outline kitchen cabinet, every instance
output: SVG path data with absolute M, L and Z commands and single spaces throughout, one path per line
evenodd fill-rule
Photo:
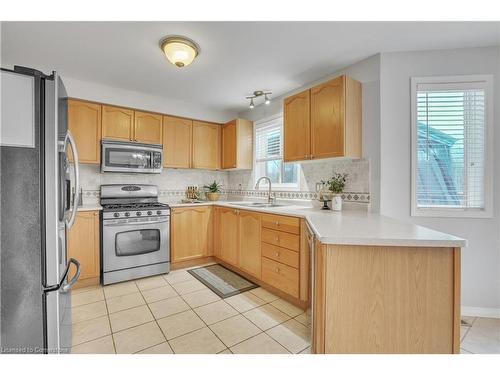
M 308 90 L 285 99 L 284 104 L 284 161 L 291 161 L 338 157 L 362 158 L 362 94 L 361 83 L 347 76 L 341 76 L 314 87 Z
M 212 255 L 213 247 L 213 233 L 212 206 L 201 206 L 197 207 L 172 208 L 171 239 L 171 262 L 173 263 L 200 258 Z
M 239 253 L 239 267 L 253 276 L 260 278 L 261 276 L 261 221 L 260 214 L 248 211 L 238 211 L 239 221 L 238 225 L 239 241 L 238 247 Z
M 238 210 L 230 208 L 224 208 L 220 207 L 218 213 L 218 249 L 218 257 L 222 260 L 236 267 L 240 264 L 238 262 L 239 254 L 239 221 Z
M 112 139 L 126 141 L 133 141 L 134 117 L 134 111 L 130 109 L 112 106 L 104 105 L 102 107 L 102 139 Z
M 220 125 L 212 123 L 197 121 L 193 121 L 192 128 L 192 168 L 201 169 L 210 169 L 214 170 L 219 168 L 220 162 Z
M 68 247 L 68 258 L 74 258 L 80 262 L 81 268 L 81 274 L 76 286 L 81 286 L 98 285 L 100 281 L 100 223 L 98 211 L 85 211 L 77 213 L 76 220 L 73 227 L 68 233 L 68 237 L 67 241 Z M 74 275 L 75 269 L 72 266 L 68 276 L 70 280 Z
M 363 246 L 322 244 L 317 241 L 315 247 L 313 288 L 314 292 L 312 352 L 332 354 L 411 354 L 448 354 L 460 352 L 460 248 L 433 247 L 387 246 Z
M 191 168 L 191 157 L 192 129 L 193 121 L 189 119 L 180 118 L 169 116 L 163 116 L 163 167 L 180 168 Z
M 253 123 L 250 121 L 242 119 L 236 119 L 227 123 L 222 126 L 221 145 L 221 169 L 253 169 Z
M 73 99 L 68 99 L 68 127 L 75 140 L 78 149 L 79 163 L 100 164 L 101 118 L 101 105 L 89 102 Z M 72 153 L 68 151 L 68 157 L 72 162 Z
M 309 159 L 311 154 L 310 133 L 310 89 L 287 98 L 284 101 L 284 150 L 284 161 L 292 161 Z
M 162 144 L 162 115 L 146 112 L 134 111 L 134 129 L 133 140 L 136 142 L 154 144 Z

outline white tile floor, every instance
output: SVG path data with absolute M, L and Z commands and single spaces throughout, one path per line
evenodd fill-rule
M 223 300 L 184 270 L 178 270 L 167 274 L 103 287 L 99 286 L 77 289 L 73 293 L 73 342 L 72 353 L 253 353 L 273 354 L 310 353 L 310 314 L 294 306 L 263 289 L 259 288 Z
M 310 353 L 310 314 L 281 299 L 261 287 L 223 300 L 184 270 L 178 270 L 168 274 L 102 287 L 98 286 L 78 289 L 73 292 L 73 342 L 72 353 L 221 353 L 250 353 L 273 354 Z M 500 319 L 462 317 L 466 322 L 461 328 L 461 352 L 465 354 L 472 353 L 500 353 Z

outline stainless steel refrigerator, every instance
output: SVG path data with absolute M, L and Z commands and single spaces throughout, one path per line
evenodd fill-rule
M 67 96 L 65 88 L 57 73 L 46 75 L 37 70 L 16 66 L 13 70 L 1 69 L 1 114 L 0 145 L 1 250 L 1 293 L 0 348 L 3 353 L 68 353 L 71 346 L 71 288 L 80 276 L 80 266 L 77 259 L 67 259 L 66 233 L 74 223 L 79 195 L 78 154 L 75 144 L 67 126 Z M 74 172 L 75 194 L 71 197 L 71 176 Z M 72 153 L 74 166 L 70 168 L 66 153 Z M 71 267 L 75 267 L 75 276 L 69 279 L 68 272 Z

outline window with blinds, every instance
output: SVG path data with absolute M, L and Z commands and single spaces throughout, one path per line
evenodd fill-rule
M 414 108 L 413 124 L 414 132 L 413 158 L 414 162 L 414 209 L 423 211 L 431 209 L 445 210 L 451 212 L 469 211 L 473 210 L 480 211 L 485 209 L 486 191 L 485 181 L 486 173 L 486 104 L 487 86 L 485 81 L 468 82 L 414 82 L 413 88 Z
M 255 126 L 255 167 L 254 172 L 255 182 L 262 176 L 270 177 L 273 187 L 288 189 L 298 189 L 298 164 L 294 163 L 283 163 L 283 122 L 282 117 L 258 124 Z

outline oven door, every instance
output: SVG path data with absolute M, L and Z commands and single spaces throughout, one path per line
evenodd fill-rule
M 103 220 L 103 271 L 107 272 L 153 264 L 168 262 L 170 257 L 169 250 L 169 217 L 163 217 L 159 218 L 150 218 L 153 220 L 135 219 L 127 219 Z

